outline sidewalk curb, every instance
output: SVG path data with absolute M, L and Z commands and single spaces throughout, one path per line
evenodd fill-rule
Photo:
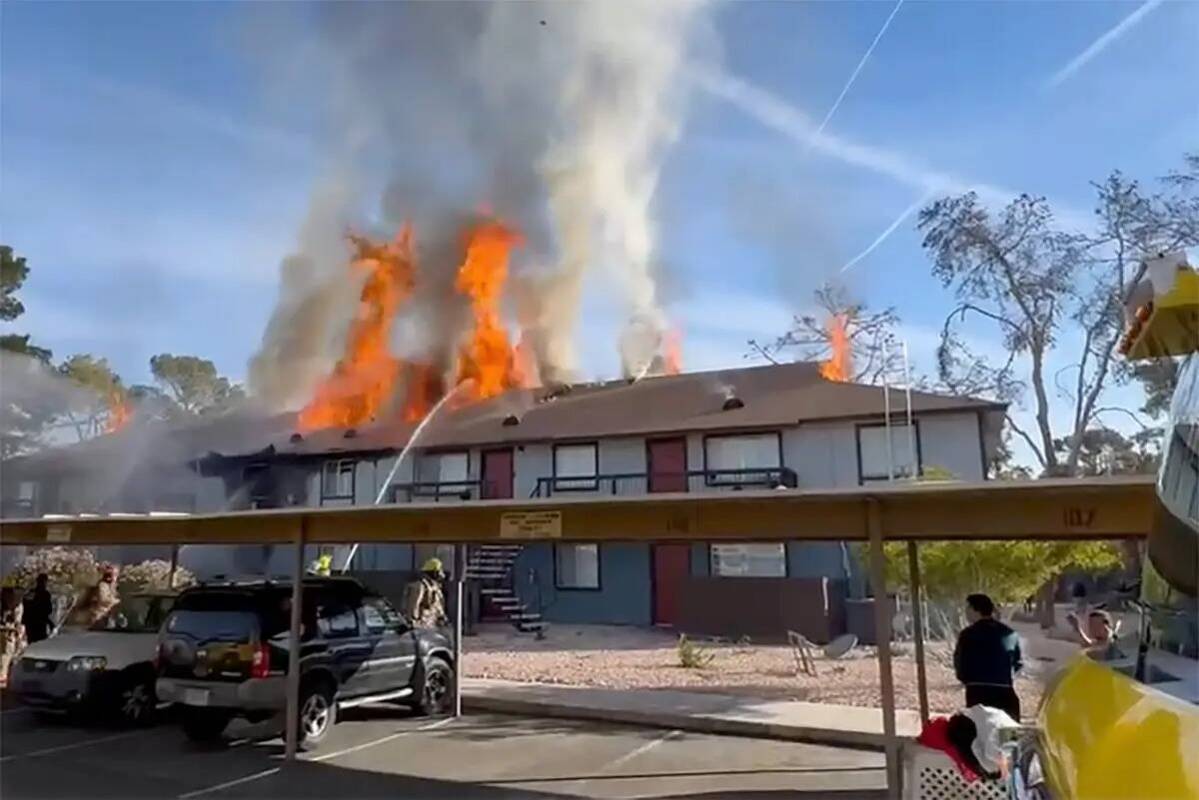
M 468 710 L 569 719 L 623 723 L 648 727 L 705 733 L 852 747 L 880 751 L 884 749 L 885 737 L 881 734 L 804 726 L 784 725 L 712 715 L 694 714 L 678 714 L 620 709 L 597 708 L 538 700 L 488 696 L 467 691 L 463 693 L 463 707 Z

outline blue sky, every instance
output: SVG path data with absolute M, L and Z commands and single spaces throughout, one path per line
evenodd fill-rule
M 808 303 L 812 289 L 865 249 L 932 185 L 983 186 L 998 197 L 1021 191 L 1047 195 L 1067 217 L 1085 219 L 1091 206 L 1090 182 L 1117 168 L 1147 179 L 1163 174 L 1199 143 L 1199 90 L 1194 59 L 1199 3 L 1153 3 L 1116 35 L 1102 38 L 1143 3 L 1090 2 L 1038 3 L 908 2 L 902 5 L 829 124 L 820 147 L 711 93 L 696 93 L 682 138 L 668 160 L 657 198 L 668 310 L 683 328 L 690 369 L 740 364 L 748 337 L 768 338 Z M 278 262 L 291 248 L 320 164 L 321 131 L 313 108 L 271 97 L 251 31 L 264 24 L 253 3 L 191 3 L 5 3 L 0 9 L 0 179 L 0 238 L 27 258 L 34 271 L 22 294 L 28 313 L 14 325 L 64 357 L 79 351 L 108 356 L 128 382 L 147 381 L 149 355 L 167 350 L 211 357 L 228 375 L 241 378 L 273 305 Z M 822 120 L 895 4 L 738 2 L 715 7 L 722 75 L 747 84 L 803 119 Z M 950 298 L 933 279 L 910 218 L 844 275 L 853 291 L 873 305 L 897 305 L 918 364 L 927 366 Z M 617 304 L 601 296 L 589 304 L 580 342 L 586 370 L 598 376 L 616 373 Z M 286 25 L 270 41 L 287 49 Z M 296 4 L 293 22 L 302 27 L 306 7 Z

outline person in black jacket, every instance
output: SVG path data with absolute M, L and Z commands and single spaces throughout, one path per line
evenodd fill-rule
M 954 654 L 955 677 L 965 686 L 965 706 L 984 705 L 1004 711 L 1016 721 L 1020 721 L 1020 701 L 1013 687 L 1014 676 L 1023 666 L 1019 637 L 1011 628 L 995 619 L 993 602 L 986 594 L 971 594 L 966 598 L 967 616 L 971 624 L 960 632 Z
M 24 599 L 23 617 L 28 641 L 31 644 L 46 639 L 51 634 L 53 619 L 53 598 L 47 587 L 48 577 L 46 573 L 39 573 L 36 578 L 35 588 Z

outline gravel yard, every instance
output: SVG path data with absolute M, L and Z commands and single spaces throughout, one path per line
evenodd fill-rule
M 477 635 L 465 639 L 464 673 L 469 677 L 612 688 L 670 688 L 777 699 L 863 706 L 880 705 L 876 652 L 874 647 L 857 647 L 843 658 L 832 662 L 816 652 L 817 677 L 798 674 L 790 646 L 696 641 L 713 659 L 703 668 L 687 669 L 680 667 L 675 635 L 670 632 L 629 627 L 553 625 L 541 642 L 528 634 L 518 634 L 506 626 L 483 626 Z M 962 703 L 962 689 L 953 676 L 950 645 L 930 642 L 927 659 L 930 705 L 934 711 L 951 712 Z M 896 644 L 894 665 L 898 708 L 918 708 L 914 658 L 911 644 Z M 1019 676 L 1016 687 L 1027 716 L 1036 708 L 1042 690 L 1034 664 L 1033 676 Z

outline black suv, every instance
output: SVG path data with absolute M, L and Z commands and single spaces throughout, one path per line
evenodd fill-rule
M 159 635 L 157 695 L 161 701 L 177 704 L 186 734 L 195 741 L 217 739 L 235 715 L 259 722 L 285 710 L 291 590 L 286 582 L 255 581 L 204 585 L 181 592 Z M 422 714 L 445 714 L 453 700 L 454 682 L 453 650 L 449 638 L 435 631 L 413 629 L 388 601 L 348 578 L 305 578 L 303 587 L 299 743 L 317 745 L 334 725 L 339 709 L 376 701 L 403 701 Z

